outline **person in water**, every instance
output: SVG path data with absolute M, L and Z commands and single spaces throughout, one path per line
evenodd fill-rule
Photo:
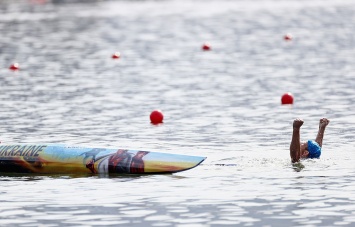
M 310 140 L 306 142 L 301 142 L 300 139 L 300 129 L 304 122 L 300 119 L 295 119 L 293 123 L 293 131 L 292 138 L 290 146 L 290 154 L 292 163 L 300 162 L 299 161 L 300 159 L 309 158 L 319 158 L 321 154 L 321 151 L 324 134 L 326 126 L 329 124 L 329 120 L 326 118 L 321 118 L 319 124 L 319 129 L 315 140 Z

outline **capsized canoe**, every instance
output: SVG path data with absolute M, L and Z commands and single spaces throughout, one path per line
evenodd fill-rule
M 104 148 L 78 147 L 59 144 L 0 144 L 0 172 L 17 173 L 70 173 L 117 174 L 141 174 L 164 173 L 174 173 L 190 169 L 195 167 L 204 161 L 206 157 L 183 155 L 166 153 L 135 150 Z

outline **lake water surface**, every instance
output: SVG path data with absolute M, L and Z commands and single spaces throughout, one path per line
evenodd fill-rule
M 61 143 L 84 146 L 114 147 L 206 156 L 206 161 L 196 168 L 180 173 L 164 175 L 133 175 L 106 177 L 91 175 L 21 175 L 1 174 L 0 179 L 0 226 L 158 226 L 355 226 L 355 105 L 355 1 L 237 0 L 93 1 L 0 0 L 0 139 L 2 143 Z M 331 121 L 326 131 L 321 160 L 302 160 L 302 165 L 293 167 L 290 162 L 289 151 L 293 118 L 304 118 L 301 140 L 315 139 L 320 118 L 327 117 Z M 164 124 L 157 126 L 149 124 L 149 113 L 155 109 L 161 109 L 165 115 Z M 295 98 L 294 106 L 280 106 L 280 97 L 286 92 L 292 92 Z M 201 46 L 206 40 L 212 44 L 212 51 L 202 51 Z M 7 68 L 14 62 L 19 62 L 21 69 L 13 72 Z M 283 36 L 290 32 L 294 37 L 292 41 L 284 41 Z M 110 56 L 118 50 L 122 58 L 115 60 Z

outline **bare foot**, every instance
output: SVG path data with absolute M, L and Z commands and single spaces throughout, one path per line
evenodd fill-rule
M 299 129 L 303 124 L 305 122 L 301 119 L 298 118 L 294 120 L 293 124 L 293 128 Z
M 324 128 L 328 125 L 330 121 L 326 118 L 322 118 L 321 120 L 320 118 L 319 127 L 320 128 Z

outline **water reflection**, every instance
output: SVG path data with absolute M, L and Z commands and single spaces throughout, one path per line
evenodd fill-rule
M 61 179 L 75 179 L 79 178 L 90 179 L 110 179 L 123 182 L 128 181 L 133 181 L 142 178 L 149 178 L 153 176 L 150 174 L 116 174 L 118 175 L 112 174 L 89 174 L 91 173 L 85 174 L 82 173 L 78 174 L 31 174 L 11 173 L 0 173 L 0 181 L 38 181 L 42 180 Z M 183 179 L 187 177 L 181 176 L 170 174 L 154 174 L 157 175 L 162 175 L 166 177 L 173 179 Z
M 301 170 L 305 168 L 305 166 L 300 162 L 296 162 L 298 163 L 293 163 L 292 166 L 295 171 L 298 172 L 303 171 Z

